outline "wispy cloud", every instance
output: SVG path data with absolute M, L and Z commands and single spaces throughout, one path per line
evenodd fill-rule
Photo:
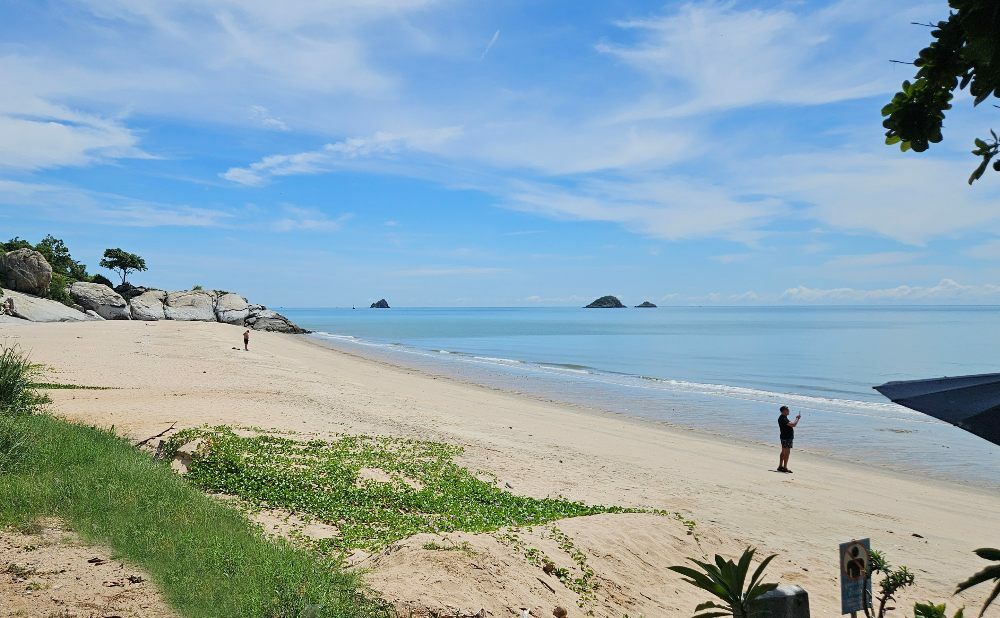
M 179 205 L 159 204 L 113 194 L 82 190 L 74 187 L 0 179 L 0 210 L 22 211 L 30 208 L 35 216 L 41 215 L 54 220 L 104 224 L 123 227 L 220 227 L 234 222 L 234 214 L 229 211 Z
M 351 162 L 392 156 L 406 150 L 427 151 L 458 135 L 461 130 L 455 126 L 440 129 L 402 134 L 379 132 L 367 137 L 353 137 L 334 143 L 329 143 L 317 150 L 287 154 L 267 156 L 245 167 L 232 167 L 220 176 L 235 183 L 251 186 L 263 186 L 271 177 L 282 176 L 326 173 L 342 167 Z
M 0 94 L 0 169 L 33 170 L 69 166 L 78 166 L 124 158 L 151 158 L 137 146 L 139 141 L 135 133 L 118 120 L 78 111 L 21 93 L 21 95 Z M 16 84 L 7 84 L 16 88 Z
M 810 9 L 804 5 L 768 8 L 744 8 L 735 2 L 711 1 L 685 4 L 663 15 L 617 22 L 625 34 L 635 35 L 631 41 L 598 43 L 597 49 L 654 78 L 659 87 L 618 115 L 622 119 L 674 117 L 766 103 L 815 105 L 868 96 L 886 91 L 892 84 L 880 78 L 886 73 L 885 54 L 873 53 L 873 49 L 888 49 L 891 30 L 878 37 L 878 29 L 871 27 L 884 11 L 887 23 L 897 24 L 888 17 L 900 18 L 899 7 L 868 5 L 862 11 L 855 0 L 840 0 L 825 7 Z M 845 50 L 837 34 L 849 32 L 855 41 Z M 842 62 L 830 63 L 831 56 Z
M 480 58 L 481 60 L 486 58 L 486 57 L 498 41 L 500 37 L 500 31 L 501 30 L 497 29 L 492 36 L 490 40 L 482 52 Z
M 254 105 L 250 107 L 251 112 L 251 116 L 266 128 L 283 131 L 290 130 L 285 122 L 279 118 L 272 116 L 268 108 L 260 105 Z
M 800 286 L 787 289 L 782 295 L 782 299 L 793 302 L 812 303 L 875 302 L 930 303 L 961 303 L 994 302 L 1000 300 L 1000 285 L 992 284 L 963 284 L 951 279 L 943 279 L 934 286 L 920 286 L 902 285 L 890 288 L 872 289 L 859 289 L 847 287 L 823 289 Z
M 354 216 L 350 213 L 345 213 L 335 217 L 331 217 L 319 209 L 311 208 L 304 208 L 287 204 L 281 206 L 281 216 L 271 224 L 272 229 L 279 232 L 307 231 L 316 232 L 326 231 L 327 232 L 340 230 L 346 222 Z
M 495 267 L 427 267 L 423 268 L 419 268 L 396 271 L 396 275 L 404 277 L 440 277 L 463 276 L 478 276 L 495 274 L 508 272 L 508 269 Z

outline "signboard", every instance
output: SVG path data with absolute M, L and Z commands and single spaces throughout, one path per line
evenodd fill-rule
M 865 610 L 866 605 L 870 607 L 871 597 L 871 581 L 868 576 L 870 568 L 870 539 L 863 539 L 840 544 L 840 571 L 842 614 L 846 614 Z

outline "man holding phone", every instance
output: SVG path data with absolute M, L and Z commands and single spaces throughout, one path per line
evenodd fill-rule
M 789 420 L 790 409 L 784 405 L 780 407 L 780 414 L 778 422 L 780 433 L 781 451 L 777 471 L 785 473 L 793 473 L 787 467 L 791 449 L 792 449 L 794 436 L 794 428 L 798 423 L 802 415 L 798 413 L 793 422 Z

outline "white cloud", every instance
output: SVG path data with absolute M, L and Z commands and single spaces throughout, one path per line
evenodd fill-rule
M 345 223 L 352 218 L 352 214 L 346 213 L 336 217 L 330 217 L 320 210 L 311 208 L 304 208 L 286 204 L 281 207 L 281 216 L 270 225 L 273 230 L 280 232 L 305 231 L 317 232 L 324 231 L 339 231 Z
M 112 194 L 82 190 L 77 188 L 50 184 L 30 183 L 0 179 L 0 210 L 20 211 L 31 210 L 34 215 L 42 215 L 60 221 L 74 221 L 126 227 L 159 227 L 166 226 L 189 227 L 219 227 L 232 223 L 234 215 L 230 212 L 200 208 L 153 203 Z
M 271 177 L 280 176 L 326 173 L 341 168 L 352 161 L 386 157 L 405 151 L 428 151 L 459 134 L 461 130 L 456 127 L 447 127 L 430 131 L 423 131 L 406 134 L 394 134 L 386 132 L 379 132 L 367 137 L 351 137 L 339 142 L 326 144 L 321 149 L 285 155 L 271 155 L 242 168 L 237 167 L 231 168 L 221 175 L 225 179 L 241 184 L 252 186 L 264 185 Z
M 87 165 L 94 162 L 123 158 L 147 158 L 150 156 L 138 149 L 138 137 L 120 121 L 74 110 L 22 93 L 0 93 L 0 169 L 35 170 L 54 167 Z M 0 60 L 0 81 L 8 76 Z M 17 83 L 8 83 L 9 87 L 17 88 Z
M 627 229 L 650 237 L 672 240 L 700 237 L 720 236 L 742 241 L 746 231 L 766 224 L 785 210 L 780 201 L 772 199 L 744 198 L 731 194 L 723 188 L 696 184 L 674 177 L 643 177 L 635 179 L 625 178 L 617 180 L 587 180 L 568 188 L 553 184 L 529 183 L 516 183 L 506 195 L 503 205 L 512 209 L 562 219 L 572 219 L 618 223 Z
M 266 107 L 258 105 L 252 105 L 250 109 L 253 118 L 266 128 L 284 131 L 290 130 L 285 122 L 279 118 L 272 116 Z
M 810 10 L 802 4 L 771 8 L 741 8 L 734 2 L 711 1 L 685 4 L 665 15 L 618 22 L 626 34 L 636 34 L 633 41 L 618 43 L 601 42 L 596 48 L 649 75 L 656 88 L 618 117 L 631 119 L 679 116 L 764 103 L 791 104 L 820 104 L 880 94 L 893 87 L 893 80 L 885 81 L 891 43 L 898 39 L 892 29 L 911 21 L 904 16 L 917 14 L 923 3 L 903 8 L 894 3 L 860 3 L 856 0 L 841 0 L 826 7 Z
M 790 203 L 799 203 L 800 216 L 843 231 L 876 234 L 912 245 L 922 245 L 930 239 L 950 236 L 972 229 L 997 229 L 1000 225 L 1000 211 L 996 206 L 1000 191 L 996 184 L 980 183 L 970 188 L 966 185 L 971 161 L 924 157 L 911 157 L 885 148 L 881 151 L 865 152 L 842 150 L 820 153 L 794 154 L 759 160 L 736 182 L 748 191 L 777 196 Z
M 463 276 L 477 276 L 494 274 L 508 272 L 508 269 L 495 267 L 426 267 L 397 271 L 395 275 L 406 277 L 440 277 Z
M 913 303 L 918 304 L 995 302 L 1000 300 L 1000 285 L 992 284 L 962 284 L 950 279 L 943 279 L 934 286 L 920 286 L 902 285 L 891 288 L 873 289 L 858 289 L 847 287 L 827 289 L 821 289 L 802 286 L 787 289 L 782 295 L 782 299 L 797 303 L 842 303 L 846 302 L 875 303 Z

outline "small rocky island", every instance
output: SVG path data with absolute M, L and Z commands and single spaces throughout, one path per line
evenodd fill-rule
M 656 308 L 657 306 L 649 301 L 645 301 L 640 304 L 635 306 L 635 308 Z
M 626 306 L 615 296 L 607 295 L 609 296 L 603 296 L 597 299 L 584 308 L 625 308 Z
M 369 308 L 382 309 L 389 309 L 390 307 L 387 301 L 383 298 L 378 301 L 371 304 Z

